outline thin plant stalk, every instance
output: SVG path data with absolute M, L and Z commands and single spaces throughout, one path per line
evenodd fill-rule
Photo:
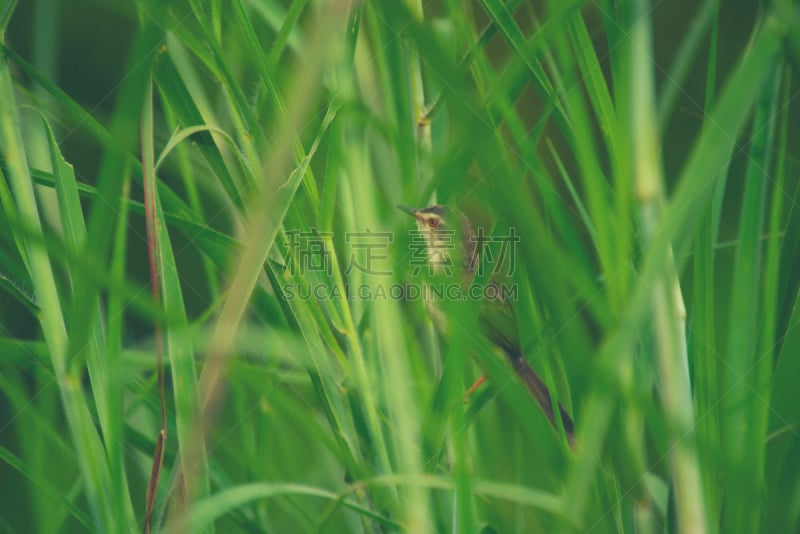
M 678 531 L 699 534 L 706 531 L 706 513 L 695 439 L 692 395 L 689 381 L 686 336 L 686 314 L 671 248 L 666 257 L 669 266 L 653 285 L 652 306 L 656 357 L 659 373 L 659 387 L 664 411 L 670 426 L 670 459 L 673 470 L 673 483 L 677 504 Z M 635 183 L 642 232 L 643 248 L 647 249 L 663 215 L 664 189 L 661 167 L 661 151 L 655 112 L 655 95 L 652 70 L 652 54 L 649 6 L 648 0 L 638 0 L 635 5 L 632 35 L 631 105 Z

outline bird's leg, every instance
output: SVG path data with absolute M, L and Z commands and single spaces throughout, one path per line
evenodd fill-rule
M 464 402 L 469 402 L 468 397 L 481 385 L 485 382 L 486 378 L 485 376 L 481 376 L 463 395 Z

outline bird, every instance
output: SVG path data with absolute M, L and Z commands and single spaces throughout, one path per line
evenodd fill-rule
M 423 237 L 427 262 L 432 271 L 455 277 L 459 283 L 468 286 L 474 281 L 480 259 L 479 241 L 468 218 L 459 209 L 439 204 L 419 209 L 403 205 L 396 206 L 415 218 L 419 232 Z M 489 340 L 503 352 L 511 368 L 538 405 L 554 429 L 558 430 L 556 415 L 550 392 L 544 382 L 525 359 L 521 345 L 513 310 L 495 279 L 490 279 L 487 288 L 494 289 L 484 294 L 498 296 L 490 299 L 485 298 L 480 307 L 478 324 Z M 426 307 L 437 330 L 442 333 L 447 333 L 448 322 L 440 306 L 432 298 L 425 298 Z M 574 423 L 568 412 L 560 403 L 556 403 L 557 408 L 569 446 L 574 447 Z M 483 376 L 467 391 L 468 395 L 484 381 Z

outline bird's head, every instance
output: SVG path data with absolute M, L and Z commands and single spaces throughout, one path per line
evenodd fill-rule
M 435 233 L 447 229 L 447 221 L 448 207 L 438 204 L 426 208 L 418 209 L 402 205 L 396 206 L 401 210 L 415 217 L 418 227 L 420 231 L 425 231 L 429 233 Z
M 471 274 L 475 266 L 473 257 L 476 245 L 473 238 L 474 234 L 470 222 L 459 210 L 437 204 L 426 208 L 417 209 L 402 205 L 396 207 L 413 216 L 417 223 L 418 229 L 425 241 L 427 252 L 428 262 L 433 265 L 453 265 L 457 267 L 462 266 L 466 273 Z

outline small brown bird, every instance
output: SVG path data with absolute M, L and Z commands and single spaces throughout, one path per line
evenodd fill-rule
M 415 217 L 419 230 L 423 237 L 426 245 L 427 261 L 432 270 L 445 269 L 447 274 L 458 277 L 461 283 L 467 286 L 474 280 L 479 258 L 477 248 L 478 242 L 469 219 L 460 211 L 441 205 L 434 205 L 420 210 L 398 204 L 399 209 Z M 558 428 L 550 392 L 545 384 L 525 359 L 520 343 L 512 308 L 504 298 L 485 300 L 480 306 L 479 325 L 490 341 L 503 351 L 515 373 L 530 393 L 554 428 Z M 427 298 L 426 303 L 436 328 L 444 333 L 447 329 L 447 321 L 442 310 Z M 558 403 L 558 410 L 569 445 L 574 447 L 574 427 L 572 419 L 565 409 Z M 495 286 L 493 294 L 502 295 L 494 280 L 490 280 L 489 286 Z M 480 379 L 469 391 L 477 387 L 484 379 Z

